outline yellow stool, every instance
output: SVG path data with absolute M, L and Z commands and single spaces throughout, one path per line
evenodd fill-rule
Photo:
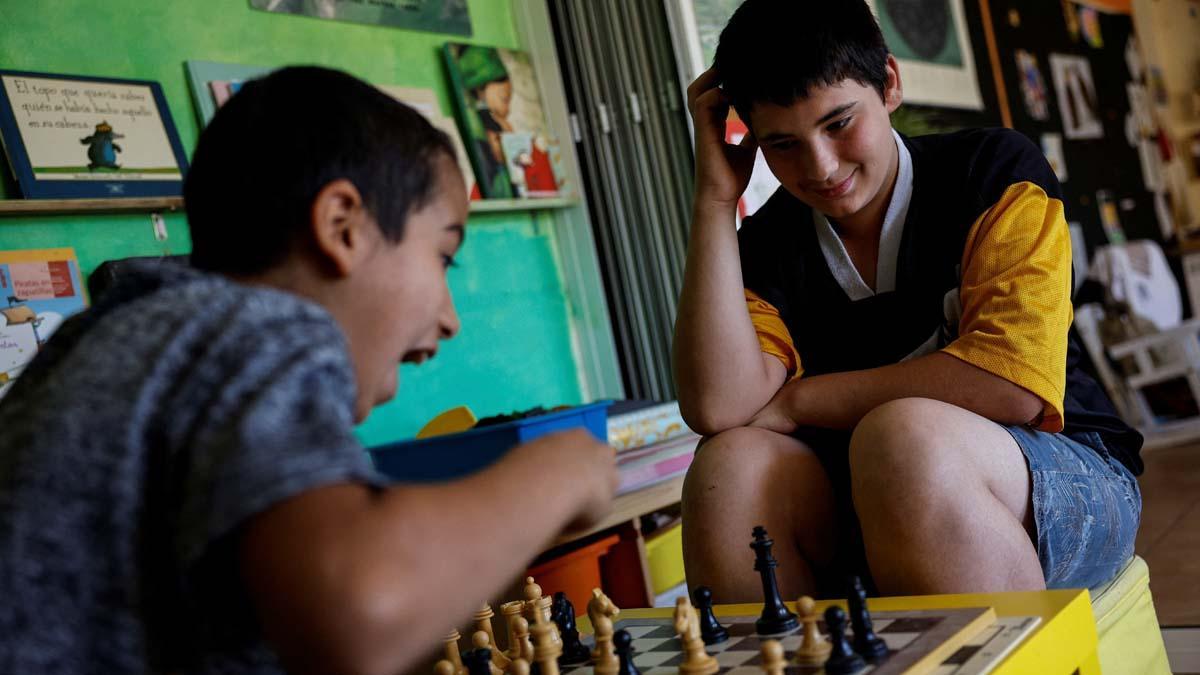
M 1105 675 L 1144 675 L 1170 672 L 1166 651 L 1150 593 L 1148 565 L 1140 557 L 1134 556 L 1117 577 L 1092 595 L 1092 606 L 1097 626 L 1100 665 Z

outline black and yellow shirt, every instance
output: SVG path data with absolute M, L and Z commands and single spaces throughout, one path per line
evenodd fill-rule
M 875 368 L 940 350 L 1025 388 L 1043 400 L 1043 411 L 1037 429 L 1074 436 L 1097 431 L 1114 457 L 1139 475 L 1142 437 L 1119 418 L 1098 383 L 1080 368 L 1081 352 L 1076 338 L 1070 333 L 1072 276 L 1070 241 L 1057 180 L 1040 151 L 1017 131 L 997 129 L 898 139 L 900 171 L 881 237 L 877 283 L 873 290 L 861 282 L 828 220 L 781 188 L 759 211 L 745 221 L 739 236 L 746 301 L 763 350 L 780 358 L 792 377 Z

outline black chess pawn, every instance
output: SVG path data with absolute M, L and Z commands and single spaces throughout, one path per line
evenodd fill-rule
M 491 649 L 486 647 L 464 651 L 461 655 L 462 661 L 469 675 L 491 675 Z
M 712 645 L 726 641 L 729 637 L 729 631 L 720 624 L 714 615 L 711 590 L 706 586 L 699 586 L 693 593 L 693 602 L 699 613 L 701 636 L 706 645 Z
M 576 624 L 575 611 L 573 605 L 566 596 L 564 592 L 559 591 L 554 594 L 551 611 L 551 619 L 558 627 L 563 646 L 562 654 L 557 659 L 560 665 L 582 664 L 588 662 L 591 657 L 590 649 L 582 643 Z
M 614 648 L 619 660 L 619 668 L 616 675 L 641 675 L 634 662 L 633 654 L 632 637 L 626 629 L 619 629 L 614 632 L 613 639 Z
M 854 651 L 845 636 L 846 622 L 846 613 L 839 606 L 830 606 L 824 614 L 832 650 L 824 666 L 825 674 L 830 675 L 849 675 L 865 668 L 866 664 L 862 657 Z
M 796 629 L 799 625 L 797 616 L 787 609 L 780 594 L 775 574 L 776 561 L 771 554 L 773 543 L 762 526 L 756 526 L 753 531 L 755 539 L 750 545 L 756 554 L 754 569 L 760 573 L 764 597 L 764 604 L 762 614 L 756 622 L 756 629 L 759 634 L 770 635 L 785 633 Z
M 873 621 L 870 616 L 866 601 L 866 593 L 858 576 L 852 576 L 848 595 L 849 617 L 854 635 L 854 648 L 865 660 L 875 663 L 888 655 L 889 651 L 885 641 L 873 632 Z

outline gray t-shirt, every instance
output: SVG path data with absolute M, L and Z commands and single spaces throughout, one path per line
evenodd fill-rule
M 65 322 L 0 403 L 0 673 L 272 673 L 281 669 L 265 643 L 239 574 L 234 535 L 248 519 L 284 499 L 319 486 L 350 481 L 382 485 L 352 432 L 355 382 L 343 334 L 330 315 L 317 305 L 283 292 L 240 284 L 173 263 L 137 264 L 94 308 Z

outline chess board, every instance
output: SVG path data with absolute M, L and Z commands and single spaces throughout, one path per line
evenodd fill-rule
M 997 617 L 991 608 L 963 608 L 959 609 L 889 611 L 871 612 L 875 632 L 886 641 L 891 653 L 877 664 L 867 666 L 860 674 L 964 675 L 989 672 L 1040 622 L 1038 617 Z M 634 662 L 643 675 L 677 675 L 683 655 L 671 618 L 618 619 L 615 628 L 628 630 L 633 638 Z M 707 646 L 707 652 L 716 658 L 720 667 L 718 675 L 763 675 L 760 643 L 765 638 L 756 634 L 755 623 L 757 616 L 727 616 L 717 618 L 729 630 L 730 638 L 722 643 Z M 789 662 L 802 640 L 801 629 L 767 638 L 779 639 Z M 786 675 L 804 675 L 824 672 L 822 667 L 788 665 Z M 592 675 L 591 665 L 562 667 L 562 675 Z M 821 620 L 818 627 L 824 635 L 827 631 Z M 590 636 L 583 641 L 591 645 Z

